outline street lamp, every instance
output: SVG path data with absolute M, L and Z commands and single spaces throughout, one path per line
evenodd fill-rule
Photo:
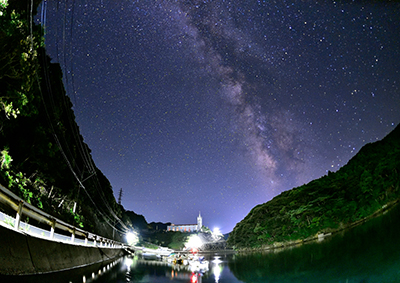
M 139 240 L 139 236 L 138 238 L 137 233 L 132 231 L 133 232 L 128 232 L 126 235 L 126 239 L 128 244 L 132 246 L 137 244 Z

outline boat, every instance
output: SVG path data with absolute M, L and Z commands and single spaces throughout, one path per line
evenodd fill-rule
M 155 249 L 143 248 L 142 251 L 142 255 L 144 259 L 151 260 L 158 260 L 162 258 L 167 257 L 171 254 L 172 250 L 167 248 L 159 247 L 161 248 Z
M 146 252 L 142 253 L 142 255 L 143 259 L 148 260 L 156 260 L 160 259 L 160 255 L 153 253 L 147 252 Z
M 205 260 L 203 256 L 198 256 L 196 255 L 188 259 L 188 263 L 192 271 L 207 271 L 209 268 L 209 262 L 206 260 Z
M 166 258 L 167 262 L 176 265 L 188 265 L 188 260 L 186 256 L 184 254 L 183 256 L 179 254 L 172 253 Z

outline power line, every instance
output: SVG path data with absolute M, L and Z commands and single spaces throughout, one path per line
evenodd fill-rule
M 86 145 L 82 143 L 76 123 L 71 115 L 71 113 L 68 109 L 65 98 L 62 97 L 64 107 L 67 109 L 67 120 L 69 121 L 73 136 L 78 146 L 83 163 L 88 168 L 91 175 L 84 180 L 84 181 L 93 176 L 96 178 L 94 183 L 100 193 L 101 198 L 109 212 L 121 225 L 126 231 L 121 231 L 108 221 L 108 216 L 103 214 L 92 198 L 80 179 L 75 172 L 71 163 L 63 148 L 54 128 L 53 124 L 50 118 L 50 115 L 45 102 L 39 79 L 37 66 L 35 64 L 36 74 L 36 78 L 38 85 L 39 91 L 41 95 L 46 115 L 48 121 L 54 138 L 63 157 L 70 170 L 79 184 L 79 187 L 83 188 L 89 199 L 93 204 L 98 212 L 113 229 L 121 232 L 125 232 L 129 229 L 115 213 L 106 200 L 99 180 L 97 176 L 95 167 L 92 161 L 90 154 Z M 49 76 L 49 68 L 47 64 L 46 55 L 43 50 L 42 61 L 44 67 L 43 69 L 45 84 L 49 94 L 50 106 L 55 110 L 56 108 L 52 93 L 52 85 Z M 30 20 L 31 48 L 33 51 L 33 0 L 31 0 L 30 15 Z M 41 19 L 41 23 L 46 23 L 47 9 L 47 1 L 43 1 L 44 3 L 42 7 Z M 63 46 L 64 68 L 66 71 L 66 63 L 65 56 L 66 58 L 65 46 L 65 31 L 63 33 Z M 67 144 L 66 140 L 66 146 L 67 150 L 71 156 L 73 156 Z M 64 10 L 64 19 L 66 19 L 66 7 Z M 72 39 L 72 20 L 71 22 L 71 41 Z M 63 29 L 65 30 L 65 25 L 63 25 Z M 66 73 L 66 78 L 69 76 Z M 66 79 L 67 84 L 68 84 L 68 79 Z M 62 134 L 63 139 L 65 140 L 65 138 Z M 65 7 L 68 6 L 66 2 Z

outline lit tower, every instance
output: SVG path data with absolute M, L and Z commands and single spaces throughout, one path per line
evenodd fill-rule
M 200 213 L 199 211 L 199 216 L 197 218 L 197 231 L 201 231 L 202 227 L 202 218 Z

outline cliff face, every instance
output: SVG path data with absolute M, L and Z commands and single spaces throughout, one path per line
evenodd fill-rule
M 254 207 L 246 217 L 235 226 L 228 239 L 228 244 L 237 248 L 255 248 L 270 245 L 277 242 L 285 242 L 308 238 L 319 233 L 326 233 L 350 225 L 369 216 L 391 202 L 396 201 L 400 198 L 400 124 L 382 140 L 377 142 L 365 145 L 348 163 L 335 173 L 329 172 L 329 174 L 300 187 L 285 191 L 268 202 Z
M 44 48 L 43 32 L 40 26 L 33 25 L 32 32 L 26 10 L 30 1 L 6 1 L 0 4 L 0 164 L 0 182 L 28 202 L 63 220 L 97 233 L 112 235 L 112 230 L 109 224 L 115 221 L 113 215 L 122 216 L 123 208 L 116 203 L 110 183 L 94 163 L 89 148 L 84 142 L 76 123 L 71 102 L 65 91 L 62 80 L 62 72 L 60 66 L 52 63 Z M 34 12 L 40 1 L 34 1 Z

